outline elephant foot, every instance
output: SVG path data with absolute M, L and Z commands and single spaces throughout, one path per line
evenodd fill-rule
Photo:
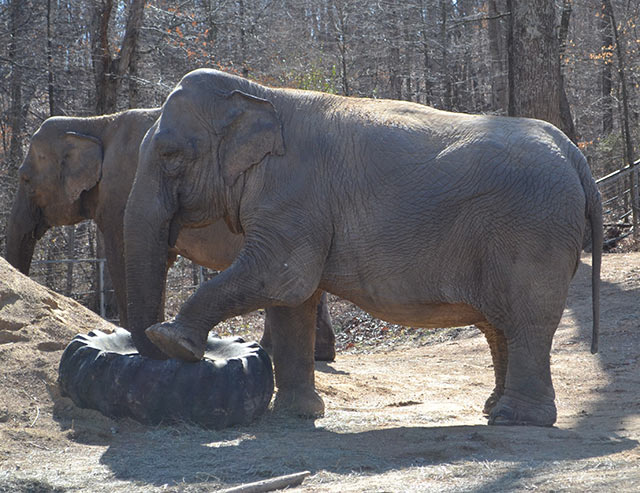
M 187 333 L 184 328 L 172 321 L 156 324 L 148 328 L 145 332 L 148 338 L 164 353 L 170 357 L 192 362 L 196 362 L 202 360 L 206 347 L 207 337 L 208 333 L 201 334 L 193 333 Z
M 135 347 L 140 355 L 153 359 L 160 360 L 165 360 L 169 357 L 156 346 L 143 334 L 133 334 L 132 332 L 131 337 Z
M 314 389 L 311 390 L 298 388 L 285 390 L 279 389 L 276 395 L 273 408 L 274 412 L 288 414 L 306 418 L 318 418 L 323 416 L 325 407 L 322 399 Z
M 486 416 L 490 416 L 491 413 L 504 393 L 503 388 L 502 390 L 494 389 L 489 397 L 484 404 L 483 413 Z
M 553 400 L 541 403 L 516 399 L 508 395 L 503 395 L 491 411 L 489 415 L 489 425 L 523 425 L 548 427 L 553 425 L 556 421 L 557 413 L 555 404 Z
M 323 344 L 316 342 L 314 354 L 314 359 L 317 361 L 334 361 L 336 356 L 335 348 L 335 344 Z

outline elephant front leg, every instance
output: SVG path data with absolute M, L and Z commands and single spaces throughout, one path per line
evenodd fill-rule
M 300 305 L 295 307 L 277 306 L 270 307 L 272 347 L 276 383 L 278 390 L 274 406 L 275 410 L 306 417 L 318 417 L 324 413 L 324 403 L 315 390 L 314 375 L 314 345 L 315 341 L 317 304 L 320 298 L 320 292 L 316 292 L 313 296 Z M 198 299 L 193 295 L 175 319 L 149 327 L 146 332 L 149 338 L 164 352 L 169 356 L 189 361 L 199 361 L 203 356 L 209 329 L 216 323 L 211 314 L 216 313 L 215 304 L 207 303 L 211 313 L 204 323 L 198 323 L 196 315 L 200 304 L 194 304 Z M 235 310 L 226 314 L 249 311 L 248 305 L 236 305 Z M 215 280 L 224 275 L 216 276 Z M 223 315 L 220 320 L 228 317 Z
M 312 331 L 311 361 L 313 365 L 313 346 L 316 318 L 315 310 L 320 297 L 320 292 L 316 293 L 314 281 L 306 281 L 299 268 L 291 260 L 281 261 L 273 260 L 269 266 L 256 265 L 254 261 L 256 255 L 247 254 L 244 258 L 236 260 L 232 266 L 201 286 L 187 301 L 173 320 L 153 325 L 146 329 L 146 336 L 168 356 L 190 361 L 197 361 L 203 358 L 209 331 L 221 321 L 262 308 L 268 308 L 274 349 L 275 354 L 277 343 L 275 334 L 290 331 L 289 327 L 299 328 L 304 325 L 304 331 Z M 310 300 L 316 303 L 311 309 Z M 315 271 L 321 271 L 318 266 Z
M 317 305 L 320 298 L 320 292 L 316 292 L 313 296 L 301 305 L 296 307 L 275 306 L 270 308 L 273 323 L 272 330 L 273 356 L 277 393 L 273 410 L 305 417 L 318 417 L 324 414 L 324 403 L 316 391 L 314 380 L 314 349 L 316 329 L 316 319 Z
M 487 322 L 476 323 L 476 326 L 485 336 L 490 348 L 495 378 L 495 386 L 490 396 L 486 401 L 483 409 L 483 413 L 488 416 L 504 393 L 508 359 L 508 352 L 506 339 L 503 332 Z
M 260 289 L 264 284 L 260 277 L 249 274 L 246 269 L 230 268 L 203 284 L 199 288 L 187 301 L 174 319 L 153 325 L 147 328 L 145 332 L 149 339 L 168 356 L 188 361 L 200 361 L 204 355 L 209 331 L 221 321 L 274 304 L 274 300 Z

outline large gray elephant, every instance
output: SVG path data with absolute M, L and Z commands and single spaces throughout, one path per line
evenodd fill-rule
M 93 219 L 104 236 L 107 265 L 112 278 L 121 324 L 127 328 L 124 261 L 123 218 L 126 203 L 137 168 L 139 144 L 146 132 L 160 114 L 160 109 L 143 109 L 96 117 L 55 117 L 47 119 L 33 136 L 28 153 L 19 171 L 20 182 L 7 229 L 7 260 L 22 272 L 28 275 L 36 241 L 52 226 L 75 224 L 86 219 Z M 186 229 L 179 234 L 174 247 L 168 250 L 169 265 L 179 254 L 211 269 L 221 270 L 229 266 L 242 246 L 243 236 L 231 234 L 223 220 L 199 229 Z M 327 305 L 324 301 L 318 305 L 318 341 L 316 353 L 318 359 L 331 360 L 335 357 L 334 337 Z M 262 343 L 269 348 L 271 317 L 267 313 Z M 138 341 L 141 351 L 151 354 L 157 350 L 141 336 Z M 163 304 L 158 311 L 163 314 Z
M 600 196 L 584 156 L 557 128 L 536 120 L 450 113 L 408 102 L 350 98 L 314 92 L 270 88 L 218 71 L 202 69 L 187 74 L 165 101 L 161 116 L 146 135 L 140 149 L 140 163 L 125 212 L 126 267 L 132 328 L 144 331 L 167 355 L 190 360 L 201 359 L 208 332 L 221 320 L 262 307 L 272 306 L 279 320 L 272 333 L 277 394 L 274 408 L 305 415 L 320 415 L 325 407 L 314 386 L 313 339 L 314 306 L 322 289 L 350 300 L 374 315 L 391 322 L 417 327 L 444 327 L 476 324 L 488 338 L 494 363 L 496 386 L 485 407 L 491 424 L 552 425 L 556 419 L 555 395 L 550 372 L 550 348 L 580 256 L 586 222 L 593 230 L 593 278 L 594 331 L 597 335 L 602 229 Z M 154 325 L 161 290 L 166 252 L 173 231 L 210 224 L 222 217 L 234 232 L 243 232 L 247 240 L 231 267 L 201 286 L 174 319 Z

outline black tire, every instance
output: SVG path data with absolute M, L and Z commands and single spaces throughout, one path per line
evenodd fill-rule
M 269 356 L 257 343 L 246 343 L 240 338 L 225 338 L 209 337 L 204 359 L 196 364 L 175 359 L 157 360 L 138 355 L 128 331 L 118 328 L 112 335 L 97 331 L 77 335 L 64 350 L 59 367 L 59 383 L 62 395 L 70 397 L 77 406 L 96 410 L 112 418 L 132 418 L 140 423 L 154 425 L 165 423 L 184 422 L 217 429 L 237 424 L 247 424 L 267 410 L 274 388 L 272 365 Z

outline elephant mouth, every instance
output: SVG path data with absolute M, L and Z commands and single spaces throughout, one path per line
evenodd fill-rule
M 215 222 L 199 213 L 191 214 L 187 212 L 184 208 L 180 208 L 172 217 L 169 222 L 168 244 L 170 248 L 175 247 L 180 231 L 184 228 L 195 229 L 206 227 L 212 224 Z
M 40 214 L 40 217 L 34 230 L 32 233 L 33 239 L 38 240 L 51 228 L 50 224 L 46 220 L 42 214 Z
M 170 222 L 168 240 L 168 244 L 170 248 L 175 247 L 179 233 L 182 227 L 182 224 L 177 214 L 172 217 Z
M 51 226 L 48 221 L 45 214 L 43 209 L 38 206 L 34 206 L 31 211 L 32 227 L 30 230 L 26 231 L 24 236 L 24 240 L 33 240 L 37 241 L 42 237 Z
M 40 239 L 49 228 L 50 227 L 43 211 L 39 206 L 35 205 L 30 208 L 28 215 L 28 220 L 23 222 L 24 226 L 18 230 L 22 229 L 22 233 L 20 237 L 22 241 L 31 241 Z

